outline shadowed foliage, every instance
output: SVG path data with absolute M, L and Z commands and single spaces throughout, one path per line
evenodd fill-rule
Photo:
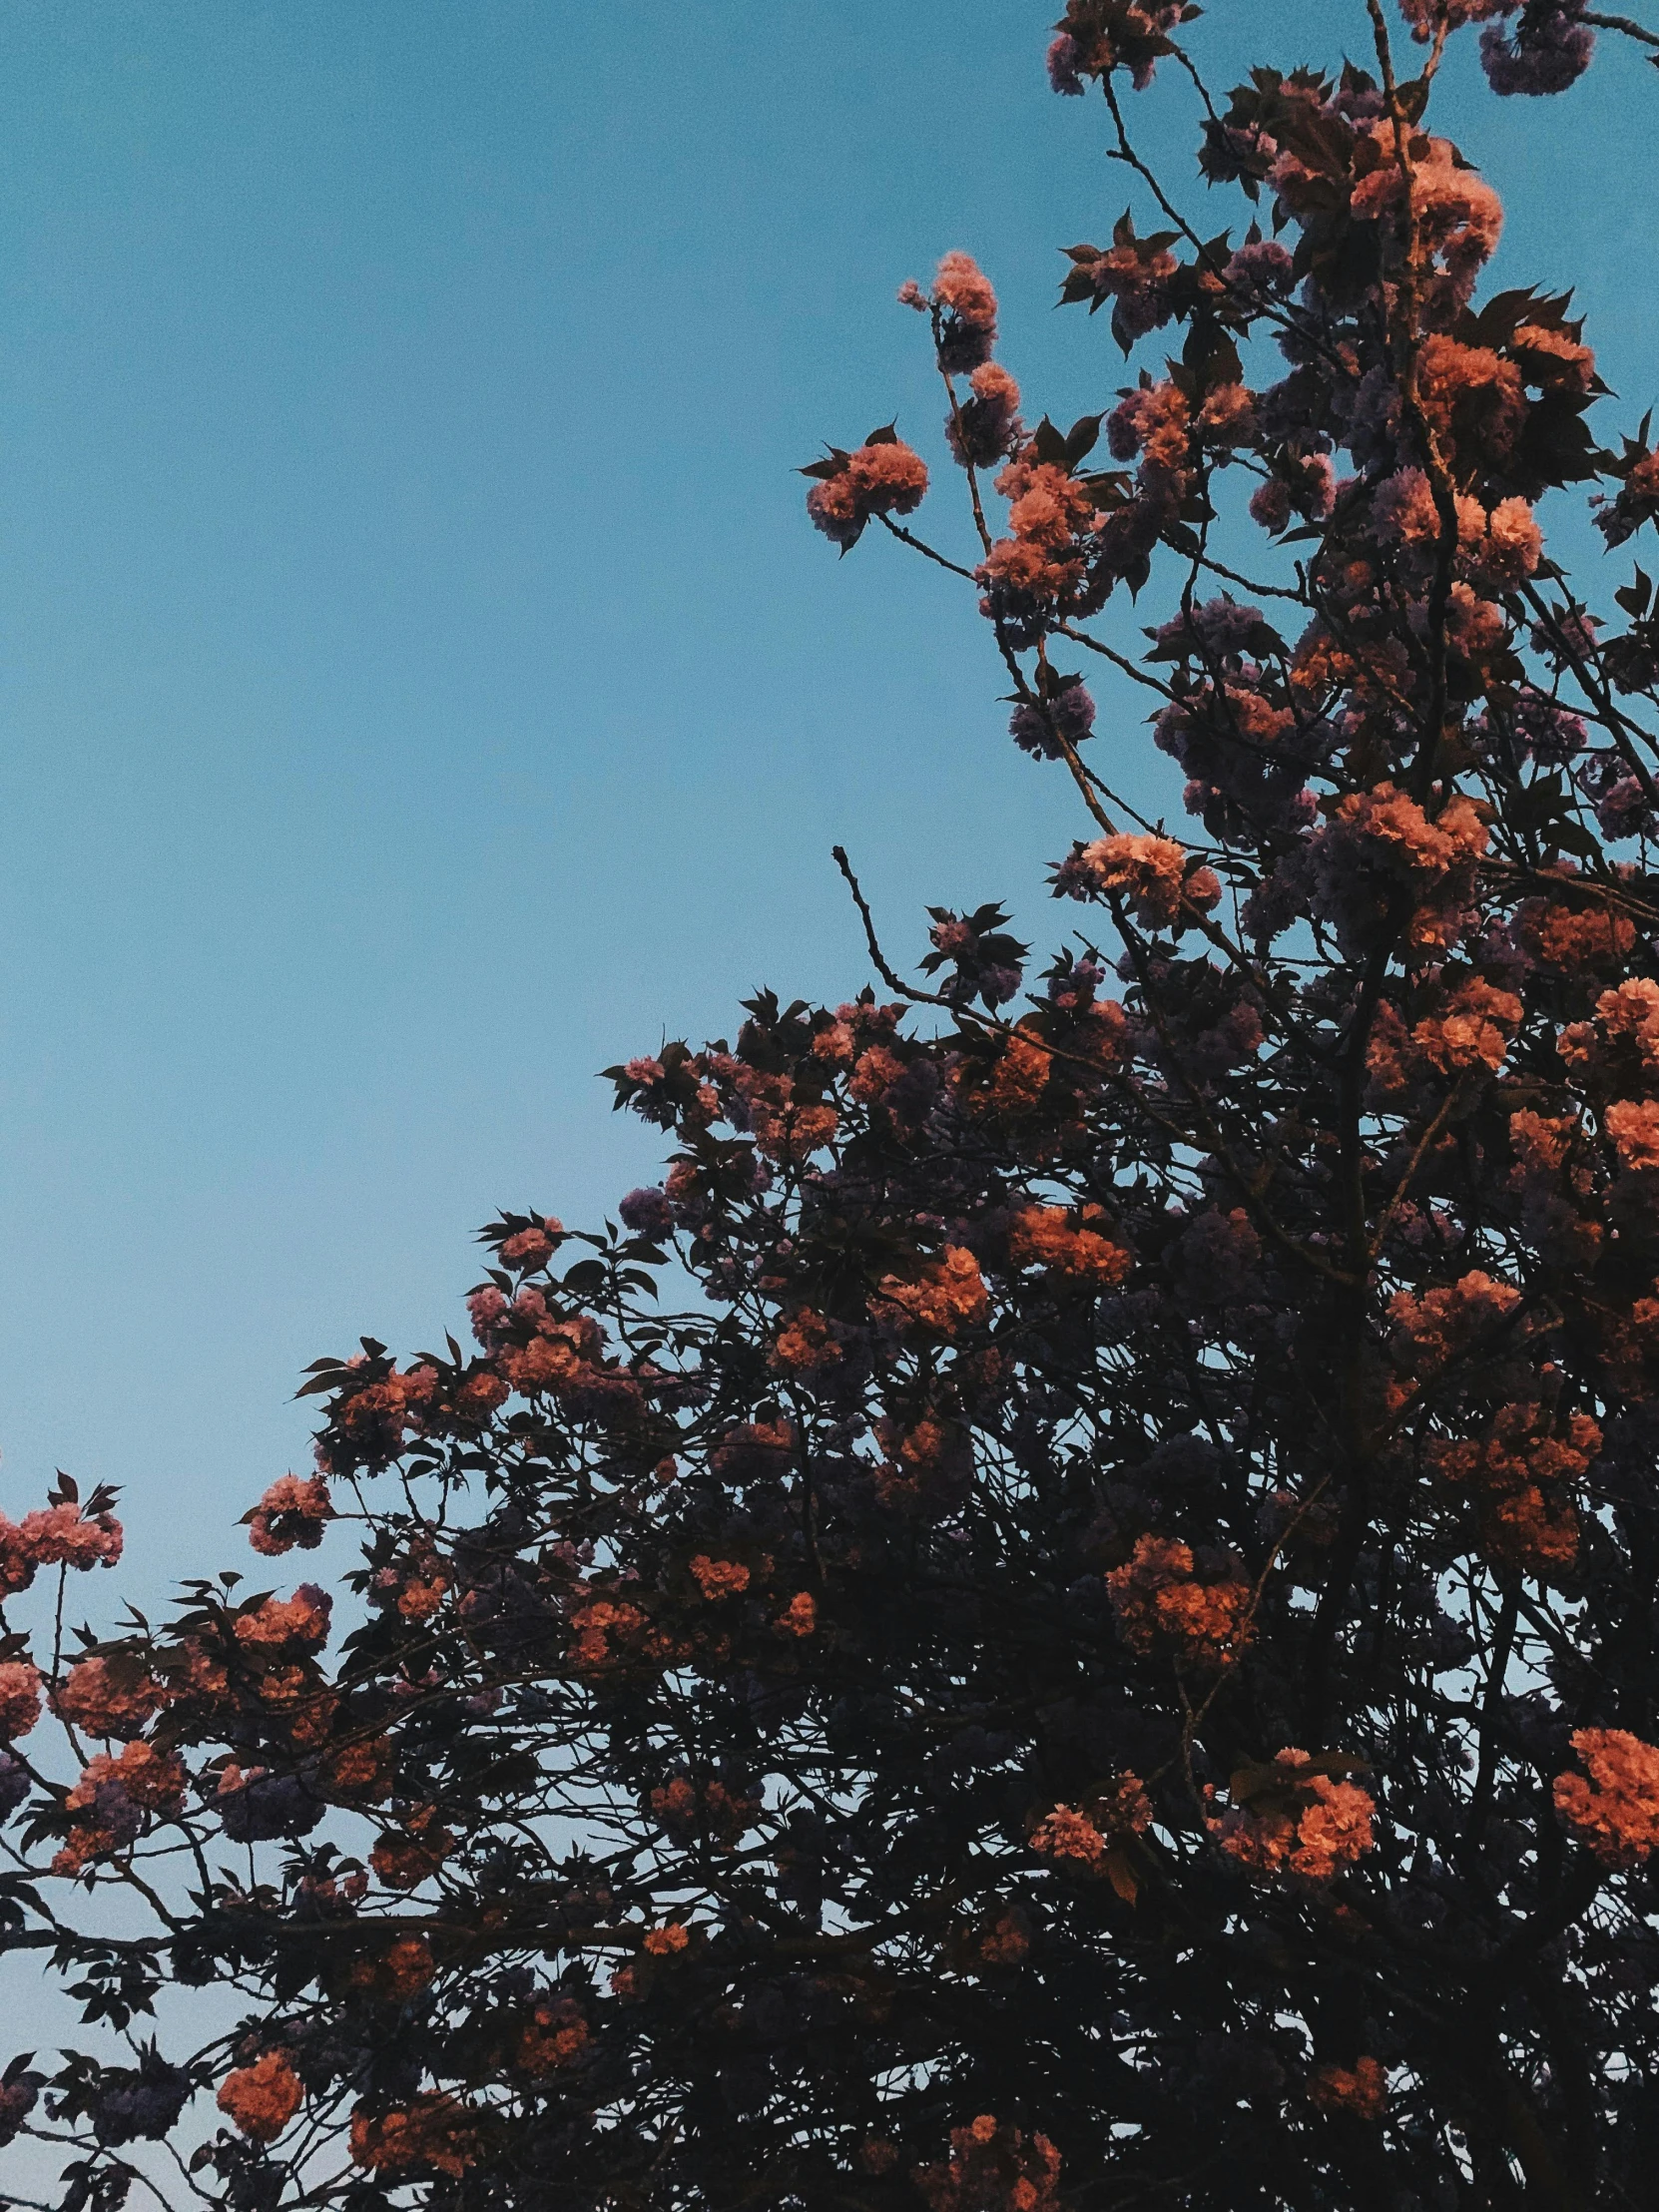
M 921 534 L 928 466 L 890 425 L 810 465 L 809 514 L 842 552 L 885 535 L 954 571 L 980 605 L 1018 746 L 1075 787 L 1081 836 L 1053 873 L 1080 932 L 1038 972 L 1000 905 L 936 910 L 914 983 L 890 967 L 846 856 L 877 982 L 833 1009 L 755 996 L 733 1041 L 669 1045 L 611 1071 L 619 1103 L 665 1134 L 668 1172 L 594 1236 L 528 1212 L 493 1222 L 467 1348 L 319 1361 L 316 1473 L 281 1478 L 247 1517 L 259 1555 L 361 1539 L 361 1564 L 285 1595 L 203 1582 L 167 1622 L 64 1638 L 63 1578 L 120 1553 L 111 1497 L 62 1490 L 0 1536 L 4 1947 L 75 1989 L 100 2054 L 21 2055 L 0 2083 L 0 2140 L 64 2145 L 55 2208 L 163 2205 L 966 2212 L 1646 2206 L 1659 2153 L 1653 1847 L 1659 1843 L 1659 607 L 1640 567 L 1595 617 L 1545 551 L 1536 503 L 1588 495 L 1610 549 L 1659 516 L 1647 424 L 1610 450 L 1592 426 L 1604 389 L 1568 298 L 1480 288 L 1502 223 L 1497 193 L 1431 120 L 1447 37 L 1475 38 L 1497 95 L 1561 91 L 1616 25 L 1570 0 L 1407 0 L 1394 36 L 1378 0 L 1329 11 L 1367 67 L 1263 69 L 1226 95 L 1205 86 L 1200 12 L 1175 0 L 1073 0 L 1048 52 L 1055 91 L 1100 102 L 1141 216 L 1065 251 L 1062 301 L 1105 314 L 1096 412 L 1029 428 L 985 275 L 962 253 L 901 290 L 941 371 L 966 553 Z M 1083 670 L 1101 658 L 1138 687 L 1186 790 L 1181 837 L 1119 799 Z M 1139 91 L 1189 107 L 1213 214 L 1200 224 L 1137 155 L 1124 104 Z

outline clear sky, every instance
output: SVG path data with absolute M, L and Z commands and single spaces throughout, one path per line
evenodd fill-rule
M 289 1396 L 301 1364 L 368 1331 L 408 1350 L 437 1341 L 478 1270 L 468 1233 L 503 1202 L 590 1219 L 655 1168 L 650 1133 L 614 1119 L 593 1071 L 678 1033 L 722 1033 L 754 985 L 839 998 L 865 980 L 863 951 L 827 849 L 849 845 L 897 949 L 918 947 L 921 905 L 1005 895 L 1039 943 L 1062 934 L 1041 873 L 1078 828 L 1059 781 L 1008 745 L 989 638 L 958 587 L 872 536 L 843 562 L 805 523 L 794 465 L 890 417 L 940 463 L 939 407 L 920 326 L 891 296 L 951 246 L 975 252 L 1000 287 L 1006 357 L 1035 405 L 1065 419 L 1107 403 L 1125 375 L 1102 318 L 1052 313 L 1059 246 L 1105 233 L 1128 195 L 1103 160 L 1103 110 L 1051 97 L 1041 73 L 1049 7 L 995 0 L 13 0 L 0 16 L 0 1503 L 33 1505 L 53 1465 L 122 1484 L 141 1578 L 246 1563 L 229 1525 L 273 1475 L 304 1459 L 308 1421 Z M 1659 80 L 1613 53 L 1560 101 L 1455 100 L 1458 136 L 1510 203 L 1500 280 L 1577 281 L 1624 420 L 1655 398 L 1652 256 Z M 1361 0 L 1216 0 L 1195 44 L 1221 84 L 1268 54 L 1288 64 L 1364 34 Z M 1124 786 L 1173 809 L 1134 701 L 1102 689 L 1101 745 Z M 1194 204 L 1189 106 L 1153 95 L 1137 111 Z M 931 528 L 963 543 L 944 466 Z

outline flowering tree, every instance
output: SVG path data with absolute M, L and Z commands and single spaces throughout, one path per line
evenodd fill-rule
M 63 2206 L 625 2208 L 1114 2208 L 1647 2206 L 1659 2144 L 1659 602 L 1641 569 L 1593 616 L 1543 549 L 1535 502 L 1586 485 L 1609 548 L 1659 518 L 1659 452 L 1592 442 L 1595 361 L 1565 298 L 1479 289 L 1501 223 L 1495 191 L 1427 119 L 1446 42 L 1472 25 L 1497 94 L 1558 92 L 1587 67 L 1596 28 L 1651 35 L 1563 0 L 1381 0 L 1332 11 L 1370 66 L 1274 71 L 1213 96 L 1180 0 L 1073 0 L 1048 55 L 1055 90 L 1100 99 L 1157 225 L 1070 249 L 1063 294 L 1169 360 L 1066 430 L 1026 424 L 985 276 L 961 254 L 900 295 L 928 321 L 975 548 L 960 559 L 910 529 L 929 471 L 889 429 L 811 467 L 810 516 L 844 551 L 873 525 L 962 577 L 1013 692 L 1014 741 L 1075 785 L 1085 832 L 1053 876 L 1083 925 L 1033 989 L 1001 908 L 936 913 L 920 982 L 894 972 L 844 856 L 879 983 L 832 1010 L 756 996 L 733 1044 L 674 1045 L 613 1071 L 618 1100 L 673 1139 L 665 1186 L 633 1192 L 599 1235 L 504 1215 L 469 1303 L 476 1349 L 319 1361 L 317 1472 L 276 1482 L 247 1518 L 256 1554 L 286 1556 L 353 1522 L 361 1564 L 287 1596 L 193 1584 L 172 1620 L 65 1636 L 65 1578 L 118 1555 L 110 1498 L 70 1488 L 0 1533 L 4 1947 L 73 1987 L 98 2052 L 17 2058 L 0 2083 L 0 2119 Z M 1093 765 L 1085 655 L 1133 680 L 1185 781 L 1186 838 L 1140 820 Z M 1124 106 L 1153 80 L 1195 110 L 1203 175 L 1234 223 L 1200 229 L 1136 154 Z M 1165 594 L 1143 646 L 1130 600 Z

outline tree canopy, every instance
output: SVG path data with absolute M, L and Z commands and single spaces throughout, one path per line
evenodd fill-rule
M 255 1554 L 361 1553 L 285 1593 L 203 1580 L 167 1619 L 67 1631 L 66 1578 L 119 1557 L 113 1497 L 69 1485 L 0 1534 L 1 1949 L 73 1988 L 89 2049 L 18 2056 L 0 2082 L 0 2139 L 62 2148 L 61 2212 L 164 2206 L 955 2212 L 1647 2206 L 1659 2149 L 1659 600 L 1639 565 L 1594 614 L 1543 545 L 1539 501 L 1587 499 L 1610 550 L 1659 518 L 1659 462 L 1645 421 L 1622 437 L 1569 297 L 1481 285 L 1502 222 L 1494 187 L 1432 122 L 1441 57 L 1468 37 L 1497 96 L 1562 92 L 1589 66 L 1596 34 L 1659 39 L 1567 0 L 1365 0 L 1330 9 L 1333 55 L 1212 90 L 1197 9 L 1178 0 L 1072 0 L 1047 55 L 1055 92 L 1100 102 L 1141 216 L 1066 252 L 1062 301 L 1107 314 L 1096 410 L 1058 429 L 998 359 L 995 291 L 965 253 L 900 290 L 938 364 L 959 513 L 927 529 L 928 463 L 889 426 L 809 465 L 808 514 L 841 551 L 930 558 L 976 597 L 1015 744 L 1075 790 L 1079 837 L 1052 873 L 1073 933 L 1042 965 L 996 903 L 932 916 L 914 980 L 893 965 L 845 854 L 874 979 L 833 1008 L 758 993 L 730 1042 L 672 1043 L 609 1071 L 619 1104 L 664 1134 L 667 1174 L 592 1234 L 529 1211 L 490 1224 L 469 1345 L 318 1361 L 316 1471 L 276 1481 L 246 1518 Z M 1122 798 L 1085 675 L 1099 660 L 1134 684 L 1185 787 L 1180 835 Z M 1209 216 L 1141 159 L 1134 95 L 1190 109 Z

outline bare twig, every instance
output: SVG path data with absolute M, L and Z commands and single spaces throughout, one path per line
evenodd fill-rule
M 1616 32 L 1652 48 L 1659 49 L 1659 35 L 1647 30 L 1629 18 L 1586 12 L 1580 20 L 1591 26 Z
M 836 843 L 831 849 L 831 855 L 848 886 L 862 922 L 870 958 L 887 986 L 909 1001 L 936 1005 L 954 1011 L 951 1001 L 941 994 L 920 989 L 903 982 L 888 963 L 879 945 L 870 909 L 843 847 Z

